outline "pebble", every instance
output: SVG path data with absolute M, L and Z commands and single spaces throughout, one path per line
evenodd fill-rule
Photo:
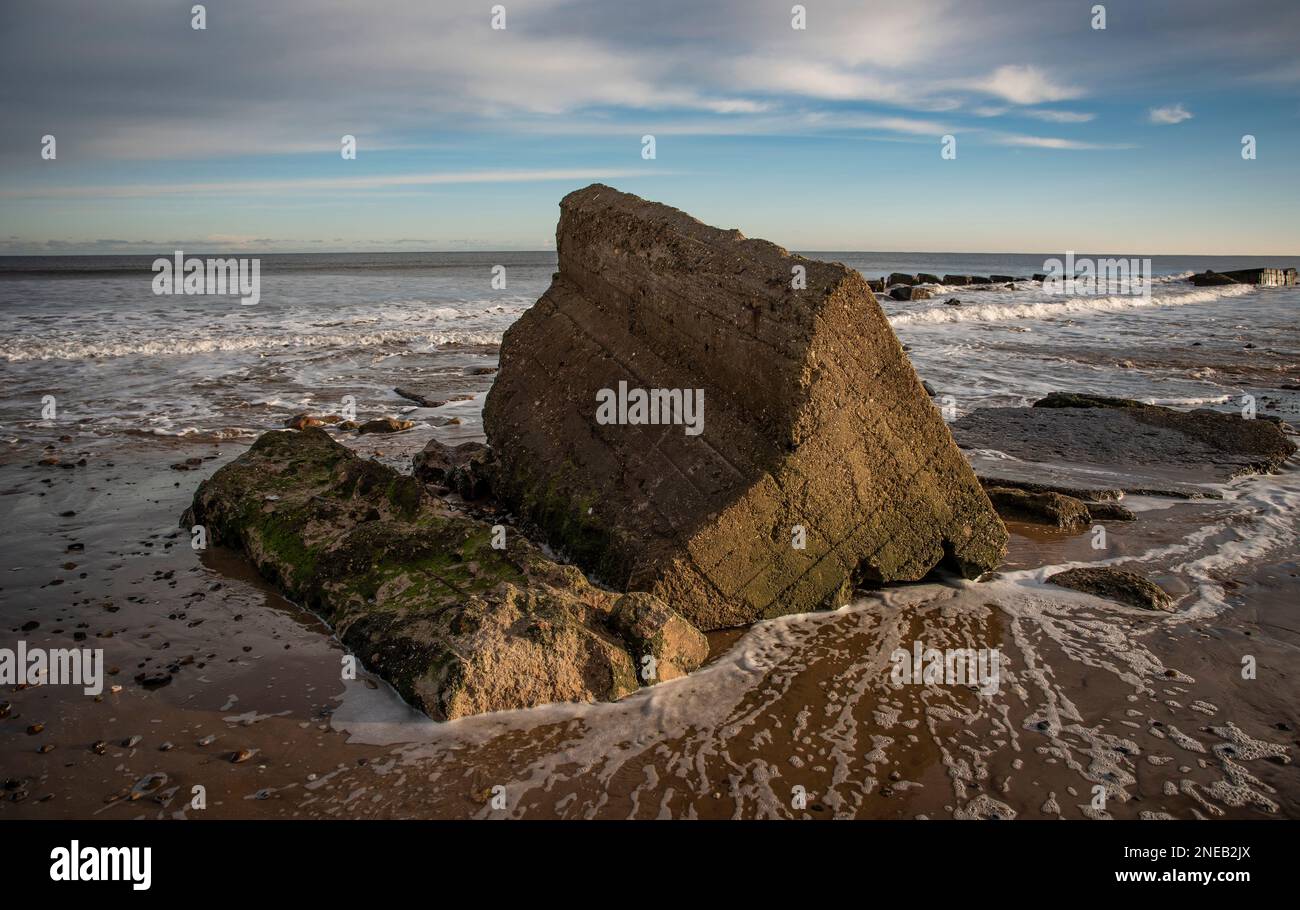
M 207 746 L 212 744 L 216 739 L 216 735 L 210 734 L 197 741 L 197 745 L 202 746 Z
M 162 788 L 168 782 L 168 776 L 161 772 L 153 772 L 141 778 L 132 788 L 129 797 L 133 801 L 151 794 Z

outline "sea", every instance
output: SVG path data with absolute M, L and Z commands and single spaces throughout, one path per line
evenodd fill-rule
M 555 252 L 260 255 L 260 300 L 249 307 L 234 296 L 154 294 L 153 256 L 0 257 L 0 437 L 11 446 L 75 430 L 102 439 L 151 435 L 224 439 L 251 438 L 306 410 L 338 411 L 347 395 L 363 417 L 410 412 L 411 404 L 392 390 L 434 375 L 494 366 L 502 333 L 542 294 L 557 267 Z M 1292 411 L 1296 394 L 1276 387 L 1300 382 L 1300 288 L 1195 287 L 1186 279 L 1194 272 L 1266 266 L 1295 267 L 1300 258 L 1151 257 L 1151 282 L 1099 286 L 1081 281 L 1070 294 L 1049 293 L 1031 280 L 989 290 L 939 286 L 929 300 L 901 302 L 877 295 L 920 375 L 948 402 L 950 415 L 992 405 L 1022 405 L 1061 389 L 1136 398 L 1177 407 L 1239 408 L 1244 395 L 1275 397 L 1278 411 Z M 1029 277 L 1063 254 L 872 253 L 808 251 L 805 256 L 842 262 L 872 279 L 894 272 Z M 468 435 L 478 419 L 474 406 L 457 411 Z M 63 412 L 57 422 L 43 418 L 49 395 Z

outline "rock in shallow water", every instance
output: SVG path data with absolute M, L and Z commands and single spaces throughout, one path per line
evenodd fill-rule
M 1242 474 L 1278 470 L 1297 449 L 1277 422 L 1263 418 L 1247 420 L 1236 414 L 1208 410 L 1180 411 L 1137 401 L 1081 394 L 1053 393 L 1029 408 L 979 408 L 953 423 L 952 434 L 963 448 L 976 452 L 993 450 L 1003 455 L 992 471 L 1022 487 L 1040 478 L 1036 472 L 1017 477 L 1033 464 L 1062 467 L 1079 477 L 1102 476 L 1129 492 L 1191 493 L 1193 484 L 1220 483 Z M 1092 466 L 1105 467 L 1104 473 L 1079 469 Z
M 369 434 L 389 434 L 403 431 L 411 428 L 415 425 L 413 421 L 391 417 L 383 417 L 368 421 L 357 428 L 357 433 L 362 435 Z
M 1090 522 L 1090 506 L 1077 498 L 1054 492 L 1031 492 L 1023 489 L 994 486 L 986 489 L 995 508 L 1003 518 L 1053 526 L 1065 530 L 1071 530 Z
M 1174 599 L 1160 587 L 1135 572 L 1109 567 L 1085 567 L 1068 570 L 1049 576 L 1046 582 L 1136 607 L 1170 612 L 1174 611 Z
M 490 463 L 488 446 L 478 442 L 465 442 L 453 447 L 433 439 L 413 458 L 413 475 L 422 482 L 457 492 L 468 500 L 478 499 L 490 493 Z
M 635 643 L 621 639 L 612 616 L 618 595 L 592 586 L 577 569 L 555 564 L 513 529 L 506 529 L 504 550 L 492 547 L 493 527 L 459 514 L 428 494 L 416 479 L 359 457 L 318 429 L 266 433 L 246 452 L 201 484 L 183 524 L 203 524 L 214 542 L 244 551 L 263 575 L 297 601 L 317 611 L 358 658 L 436 720 L 555 702 L 615 699 L 639 688 L 635 668 L 643 655 Z M 696 667 L 704 655 L 678 650 L 670 658 L 684 673 Z M 684 621 L 662 602 L 655 607 L 668 624 Z
M 996 567 L 1005 553 L 1006 531 L 929 400 L 861 274 L 842 265 L 805 259 L 771 244 L 705 225 L 685 213 L 595 184 L 563 199 L 557 237 L 560 269 L 544 296 L 504 334 L 499 375 L 486 400 L 484 424 L 497 464 L 493 493 L 536 524 L 554 547 L 617 587 L 654 592 L 703 630 L 842 603 L 854 581 L 919 580 L 944 559 L 969 577 Z M 597 421 L 598 396 L 621 385 L 631 389 L 697 392 L 705 405 L 698 435 L 684 425 Z

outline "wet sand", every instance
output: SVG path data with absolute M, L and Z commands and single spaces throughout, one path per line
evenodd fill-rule
M 1216 569 L 1176 546 L 1212 522 L 1224 503 L 1146 500 L 1136 523 L 1112 526 L 1108 550 L 1093 551 L 1088 538 L 1013 524 L 1012 551 L 1000 578 L 979 585 L 950 579 L 867 594 L 847 608 L 713 634 L 708 667 L 612 704 L 549 707 L 434 725 L 404 708 L 381 681 L 339 679 L 342 650 L 319 619 L 282 599 L 236 555 L 216 548 L 196 553 L 177 521 L 199 481 L 243 450 L 240 444 L 149 442 L 118 450 L 89 441 L 59 445 L 61 457 L 87 455 L 84 468 L 39 467 L 29 453 L 0 463 L 0 501 L 5 504 L 0 620 L 5 646 L 101 647 L 111 675 L 99 700 L 69 686 L 5 687 L 0 749 L 5 789 L 0 818 L 559 817 L 833 818 L 1060 817 L 1300 817 L 1300 769 L 1290 761 L 1300 743 L 1296 552 L 1285 548 L 1219 573 L 1229 610 L 1198 617 L 1145 613 L 1037 584 L 1024 570 L 1171 549 L 1147 562 L 1151 576 L 1179 595 Z M 966 686 L 889 685 L 889 652 L 920 638 L 927 646 L 999 648 L 1004 660 L 1001 687 L 991 699 Z M 362 438 L 359 450 L 405 466 L 425 435 Z M 1205 554 L 1251 531 L 1227 527 L 1206 537 Z M 1242 655 L 1255 657 L 1259 679 L 1241 680 Z M 206 790 L 206 809 L 190 806 L 195 785 Z M 205 459 L 192 471 L 169 467 L 187 458 Z M 1104 810 L 1091 808 L 1097 786 L 1107 791 Z M 457 442 L 455 425 L 438 432 Z

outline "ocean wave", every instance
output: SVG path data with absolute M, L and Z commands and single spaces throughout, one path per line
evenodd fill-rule
M 454 331 L 438 332 L 402 330 L 380 332 L 300 335 L 270 334 L 192 337 L 179 339 L 174 337 L 105 339 L 102 335 L 29 340 L 0 344 L 0 358 L 11 363 L 47 360 L 68 360 L 73 361 L 132 356 L 180 356 L 215 353 L 262 352 L 269 353 L 301 349 L 342 348 L 354 349 L 394 346 L 463 347 L 495 346 L 500 345 L 503 333 L 498 331 Z
M 1148 404 L 1169 407 L 1193 407 L 1210 404 L 1224 404 L 1232 401 L 1232 396 L 1222 395 L 1203 397 L 1180 397 L 1168 398 L 1148 397 L 1141 399 Z
M 126 428 L 124 435 L 151 438 L 163 438 L 183 440 L 190 442 L 204 441 L 219 442 L 232 440 L 257 438 L 265 429 L 242 427 L 227 427 L 216 429 L 204 429 L 197 427 L 190 426 L 178 429 L 153 428 L 149 429 L 137 428 Z
M 1031 320 L 1064 316 L 1127 311 L 1151 307 L 1168 307 L 1210 302 L 1221 298 L 1236 297 L 1255 292 L 1254 286 L 1232 285 L 1211 289 L 1205 289 L 1184 293 L 1145 297 L 1074 297 L 1014 303 L 991 303 L 956 307 L 946 305 L 897 314 L 888 318 L 891 326 L 914 325 L 934 325 L 965 322 L 1003 322 L 1024 319 Z

